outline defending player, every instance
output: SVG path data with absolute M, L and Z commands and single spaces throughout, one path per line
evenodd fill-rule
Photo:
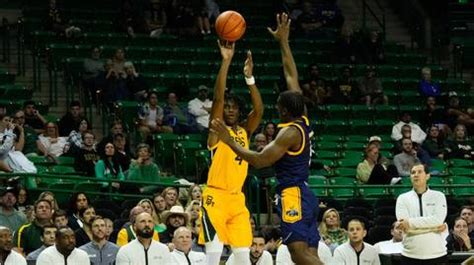
M 299 265 L 314 264 L 321 264 L 317 254 L 317 248 L 320 237 L 317 229 L 318 201 L 306 184 L 309 175 L 310 149 L 310 130 L 309 122 L 305 115 L 305 108 L 304 99 L 298 81 L 298 74 L 288 41 L 290 21 L 287 14 L 277 15 L 277 30 L 268 29 L 280 45 L 285 77 L 289 91 L 282 92 L 277 101 L 277 106 L 280 117 L 282 123 L 277 126 L 281 129 L 275 139 L 260 152 L 256 152 L 243 148 L 234 141 L 226 128 L 224 123 L 219 119 L 212 120 L 211 131 L 218 134 L 220 139 L 242 158 L 257 168 L 270 166 L 274 164 L 276 171 L 278 182 L 277 192 L 279 196 L 278 205 L 282 221 L 281 226 L 284 242 L 289 248 L 293 262 Z
M 212 154 L 212 160 L 208 176 L 207 187 L 203 193 L 203 202 L 201 214 L 202 222 L 199 238 L 200 244 L 205 243 L 208 265 L 219 265 L 224 243 L 230 245 L 234 254 L 236 264 L 249 264 L 249 248 L 252 243 L 252 233 L 249 220 L 250 215 L 245 205 L 245 197 L 241 190 L 247 175 L 248 163 L 235 154 L 228 146 L 221 142 L 215 133 L 210 132 L 208 138 L 208 146 Z M 244 68 L 245 80 L 249 88 L 253 109 L 248 115 L 246 121 L 240 124 L 240 114 L 243 107 L 238 99 L 231 94 L 225 94 L 227 76 L 236 45 L 226 46 L 219 42 L 219 46 L 222 57 L 222 61 L 216 82 L 210 120 L 217 119 L 225 121 L 222 125 L 234 143 L 247 150 L 249 146 L 249 138 L 259 125 L 263 114 L 263 105 L 260 94 L 255 84 L 253 76 L 253 65 L 251 53 L 248 52 Z

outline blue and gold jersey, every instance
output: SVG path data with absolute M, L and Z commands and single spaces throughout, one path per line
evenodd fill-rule
M 279 186 L 282 189 L 286 187 L 293 186 L 304 183 L 308 180 L 309 173 L 310 159 L 311 154 L 310 137 L 311 128 L 308 120 L 304 115 L 302 117 L 289 123 L 279 124 L 278 128 L 293 126 L 299 130 L 303 138 L 303 140 L 300 149 L 296 151 L 287 151 L 283 157 L 275 163 L 276 174 Z

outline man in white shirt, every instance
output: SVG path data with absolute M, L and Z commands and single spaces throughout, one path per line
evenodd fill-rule
M 374 246 L 377 250 L 379 254 L 400 254 L 402 251 L 403 246 L 402 245 L 402 232 L 399 228 L 395 227 L 396 223 L 397 222 L 394 222 L 391 227 L 391 231 L 392 239 L 390 240 L 382 241 L 375 244 Z
M 137 215 L 133 228 L 136 233 L 136 239 L 121 247 L 118 252 L 116 260 L 116 265 L 142 265 L 146 264 L 153 265 L 162 265 L 175 264 L 167 246 L 159 242 L 152 239 L 154 231 L 154 222 L 152 216 L 145 212 L 144 212 Z
M 377 250 L 371 245 L 363 241 L 367 233 L 364 223 L 360 220 L 356 219 L 352 219 L 348 224 L 349 241 L 337 247 L 334 252 L 334 264 L 353 265 L 351 264 L 370 265 L 381 265 Z
M 42 227 L 42 234 L 40 238 L 43 243 L 43 245 L 38 249 L 28 254 L 26 258 L 28 262 L 28 263 L 33 262 L 33 264 L 35 263 L 41 253 L 47 248 L 55 244 L 55 236 L 57 231 L 57 227 L 52 224 L 50 224 Z
M 200 85 L 198 88 L 198 96 L 190 101 L 189 101 L 188 105 L 188 109 L 189 113 L 195 116 L 199 131 L 204 131 L 208 129 L 210 113 L 212 106 L 212 101 L 208 99 L 208 88 L 204 85 Z
M 287 246 L 285 244 L 281 244 L 278 248 L 276 255 L 276 265 L 293 265 L 296 264 L 292 261 L 290 253 Z M 320 241 L 318 245 L 318 255 L 323 264 L 327 264 L 329 265 L 333 263 L 333 256 L 329 247 L 322 241 Z
M 259 265 L 271 265 L 273 264 L 273 260 L 272 256 L 269 252 L 265 250 L 265 243 L 266 245 L 265 239 L 261 233 L 257 232 L 256 232 L 253 237 L 252 244 L 250 248 L 250 254 L 249 256 L 250 260 L 250 264 Z M 226 265 L 237 265 L 234 260 L 234 256 L 232 253 L 231 255 L 226 263 Z
M 196 252 L 191 250 L 192 246 L 192 232 L 188 228 L 183 226 L 179 228 L 174 231 L 173 242 L 175 248 L 171 254 L 176 264 L 202 265 L 207 264 L 205 253 L 200 252 Z
M 396 207 L 397 227 L 403 231 L 403 246 L 401 264 L 442 264 L 447 263 L 447 252 L 445 240 L 441 232 L 445 230 L 445 226 L 443 223 L 447 214 L 447 204 L 445 195 L 441 192 L 432 190 L 428 188 L 427 183 L 430 177 L 427 170 L 423 164 L 417 164 L 412 167 L 410 178 L 414 189 L 402 194 L 397 198 Z
M 18 253 L 12 250 L 13 247 L 12 232 L 9 228 L 4 226 L 0 226 L 0 264 L 7 265 L 27 265 L 26 261 L 24 257 Z
M 79 265 L 90 264 L 89 258 L 86 252 L 75 247 L 75 236 L 74 232 L 71 228 L 67 227 L 62 227 L 57 229 L 56 236 L 56 244 L 45 249 L 38 257 L 36 265 Z
M 411 116 L 408 112 L 404 112 L 400 117 L 400 121 L 393 126 L 392 131 L 391 137 L 394 141 L 398 141 L 403 138 L 402 131 L 402 127 L 406 124 L 410 126 L 411 128 L 411 137 L 412 141 L 417 143 L 421 145 L 426 138 L 426 133 L 416 124 L 412 122 L 411 121 Z

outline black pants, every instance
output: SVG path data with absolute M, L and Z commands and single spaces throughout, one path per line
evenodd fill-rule
M 425 260 L 409 258 L 404 256 L 401 256 L 401 260 L 400 265 L 445 265 L 449 264 L 448 256 L 446 255 L 441 257 L 432 259 L 425 259 Z
M 394 177 L 398 177 L 398 173 L 396 167 L 393 165 L 389 165 L 385 171 L 385 168 L 380 164 L 376 164 L 373 169 L 371 173 L 368 181 L 367 184 L 377 184 L 381 185 L 386 184 L 390 184 L 392 178 Z

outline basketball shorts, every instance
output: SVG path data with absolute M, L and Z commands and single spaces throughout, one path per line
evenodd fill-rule
M 317 220 L 319 209 L 319 201 L 311 191 L 304 183 L 300 185 L 287 187 L 281 190 L 277 202 L 277 210 L 281 219 L 281 228 L 283 243 L 286 244 L 299 241 L 307 242 L 309 247 L 318 247 L 318 243 L 320 239 Z
M 217 233 L 219 238 L 224 244 L 228 244 L 232 247 L 250 247 L 252 243 L 252 232 L 250 222 L 250 214 L 245 204 L 245 197 L 242 192 L 234 193 L 209 187 L 203 191 L 203 198 L 200 216 L 201 223 L 199 237 L 199 243 L 202 244 L 212 241 Z

